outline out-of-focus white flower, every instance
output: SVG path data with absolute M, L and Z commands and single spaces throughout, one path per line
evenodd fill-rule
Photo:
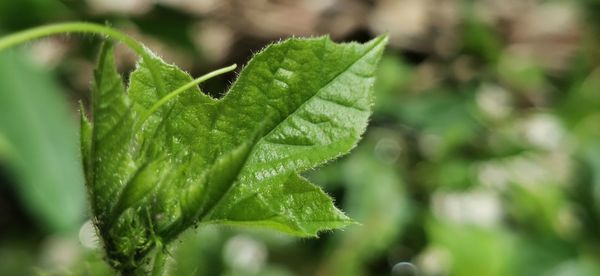
M 40 263 L 45 270 L 56 272 L 60 271 L 64 271 L 73 265 L 78 259 L 81 253 L 81 247 L 77 246 L 77 241 L 73 239 L 59 236 L 49 236 L 42 243 L 40 251 Z
M 485 114 L 494 119 L 501 119 L 507 117 L 511 112 L 512 110 L 510 93 L 500 86 L 488 83 L 484 83 L 479 89 L 476 96 L 476 101 L 478 106 Z
M 474 225 L 490 227 L 497 225 L 500 221 L 502 216 L 502 211 L 501 202 L 497 194 L 489 190 L 476 190 L 468 192 L 447 193 L 438 191 L 433 195 L 433 209 L 434 213 L 437 217 L 445 219 L 458 224 L 474 224 Z
M 261 242 L 248 236 L 242 235 L 237 235 L 227 241 L 224 248 L 224 261 L 235 271 L 242 271 L 247 275 L 254 275 L 258 273 L 265 264 L 267 257 L 267 250 L 265 245 Z
M 449 252 L 443 248 L 435 247 L 428 247 L 425 251 L 418 256 L 416 262 L 422 275 L 446 275 L 450 272 L 451 264 L 451 256 Z
M 528 118 L 523 125 L 523 130 L 527 141 L 534 145 L 544 149 L 554 149 L 560 147 L 565 137 L 565 132 L 558 120 L 555 116 L 548 114 L 537 114 Z
M 131 15 L 138 15 L 143 14 L 147 12 L 152 9 L 154 3 L 153 1 L 139 0 L 87 0 L 88 3 L 93 12 L 98 13 L 115 13 Z

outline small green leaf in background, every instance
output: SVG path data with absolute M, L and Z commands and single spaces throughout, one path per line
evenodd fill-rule
M 37 222 L 51 231 L 62 232 L 73 232 L 80 226 L 86 212 L 85 197 L 80 163 L 78 159 L 75 119 L 71 114 L 61 89 L 50 74 L 32 65 L 18 52 L 3 52 L 0 56 L 0 135 L 1 143 L 0 156 L 16 178 L 14 189 Z
M 491 229 L 469 225 L 459 225 L 431 219 L 427 225 L 427 229 L 431 242 L 432 248 L 448 253 L 450 270 L 457 275 L 513 275 L 510 265 L 515 251 L 519 250 L 513 236 L 508 232 L 501 229 Z
M 388 39 L 382 36 L 364 44 L 353 43 L 337 44 L 325 37 L 313 39 L 290 39 L 267 47 L 249 62 L 224 98 L 215 100 L 195 87 L 178 96 L 147 117 L 154 104 L 171 92 L 193 80 L 188 74 L 152 55 L 152 60 L 144 60 L 131 75 L 127 90 L 115 68 L 112 46 L 107 43 L 100 54 L 93 94 L 93 122 L 82 121 L 82 151 L 95 221 L 113 266 L 123 271 L 136 270 L 146 255 L 156 246 L 168 243 L 195 223 L 237 225 L 268 228 L 299 236 L 316 236 L 319 231 L 344 227 L 354 222 L 334 206 L 330 197 L 298 174 L 346 153 L 354 147 L 365 130 L 371 110 L 376 67 Z

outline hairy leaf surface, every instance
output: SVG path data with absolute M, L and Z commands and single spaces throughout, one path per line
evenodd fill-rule
M 375 68 L 387 38 L 380 37 L 364 44 L 353 43 L 337 44 L 324 37 L 315 39 L 291 39 L 269 46 L 255 56 L 241 72 L 237 80 L 222 99 L 215 99 L 203 93 L 196 87 L 188 90 L 161 107 L 142 123 L 138 120 L 162 97 L 192 80 L 188 74 L 152 55 L 153 59 L 140 62 L 132 74 L 127 89 L 115 68 L 112 46 L 107 44 L 103 47 L 96 72 L 93 99 L 93 122 L 82 116 L 82 153 L 95 221 L 113 266 L 121 268 L 135 267 L 158 244 L 167 243 L 193 224 L 226 224 L 265 227 L 300 236 L 315 236 L 319 231 L 343 227 L 352 223 L 322 190 L 301 177 L 299 173 L 316 167 L 347 152 L 355 146 L 367 125 L 372 99 Z

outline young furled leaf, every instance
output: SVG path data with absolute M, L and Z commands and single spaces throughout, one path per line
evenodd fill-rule
M 354 222 L 333 206 L 331 199 L 320 189 L 301 177 L 298 173 L 311 169 L 343 154 L 353 148 L 366 128 L 371 108 L 375 68 L 387 40 L 383 36 L 363 44 L 354 43 L 337 44 L 324 37 L 315 39 L 291 39 L 269 46 L 255 56 L 242 71 L 228 93 L 221 99 L 215 99 L 201 92 L 197 87 L 191 88 L 154 110 L 155 103 L 172 91 L 192 81 L 188 74 L 152 55 L 150 60 L 143 60 L 131 75 L 127 92 L 115 67 L 112 46 L 105 43 L 100 55 L 93 96 L 93 123 L 82 117 L 82 151 L 87 182 L 95 222 L 112 265 L 123 272 L 135 270 L 152 249 L 168 243 L 193 224 L 226 224 L 264 227 L 299 236 L 315 236 L 319 231 L 343 227 Z

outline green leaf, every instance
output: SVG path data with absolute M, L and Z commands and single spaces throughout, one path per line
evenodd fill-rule
M 19 51 L 1 53 L 0 58 L 0 162 L 5 163 L 16 181 L 14 189 L 24 206 L 39 225 L 49 231 L 65 233 L 72 233 L 80 227 L 86 210 L 85 203 L 85 193 L 82 186 L 83 178 L 78 160 L 75 120 L 70 115 L 70 109 L 60 87 L 49 73 L 33 66 Z
M 266 227 L 299 236 L 315 236 L 319 231 L 343 227 L 354 222 L 333 206 L 331 199 L 320 189 L 298 175 L 350 151 L 357 143 L 365 129 L 371 112 L 374 74 L 386 41 L 383 36 L 366 43 L 337 44 L 325 37 L 314 39 L 291 39 L 269 46 L 255 56 L 243 70 L 224 98 L 214 99 L 194 87 L 176 97 L 160 108 L 143 122 L 139 121 L 155 103 L 172 91 L 193 80 L 188 74 L 152 55 L 153 60 L 142 61 L 131 75 L 127 93 L 115 67 L 112 47 L 108 44 L 103 47 L 96 72 L 93 105 L 94 118 L 90 133 L 82 133 L 84 163 L 88 164 L 86 174 L 96 223 L 113 266 L 123 270 L 135 269 L 148 252 L 158 245 L 168 243 L 193 224 L 227 224 Z

